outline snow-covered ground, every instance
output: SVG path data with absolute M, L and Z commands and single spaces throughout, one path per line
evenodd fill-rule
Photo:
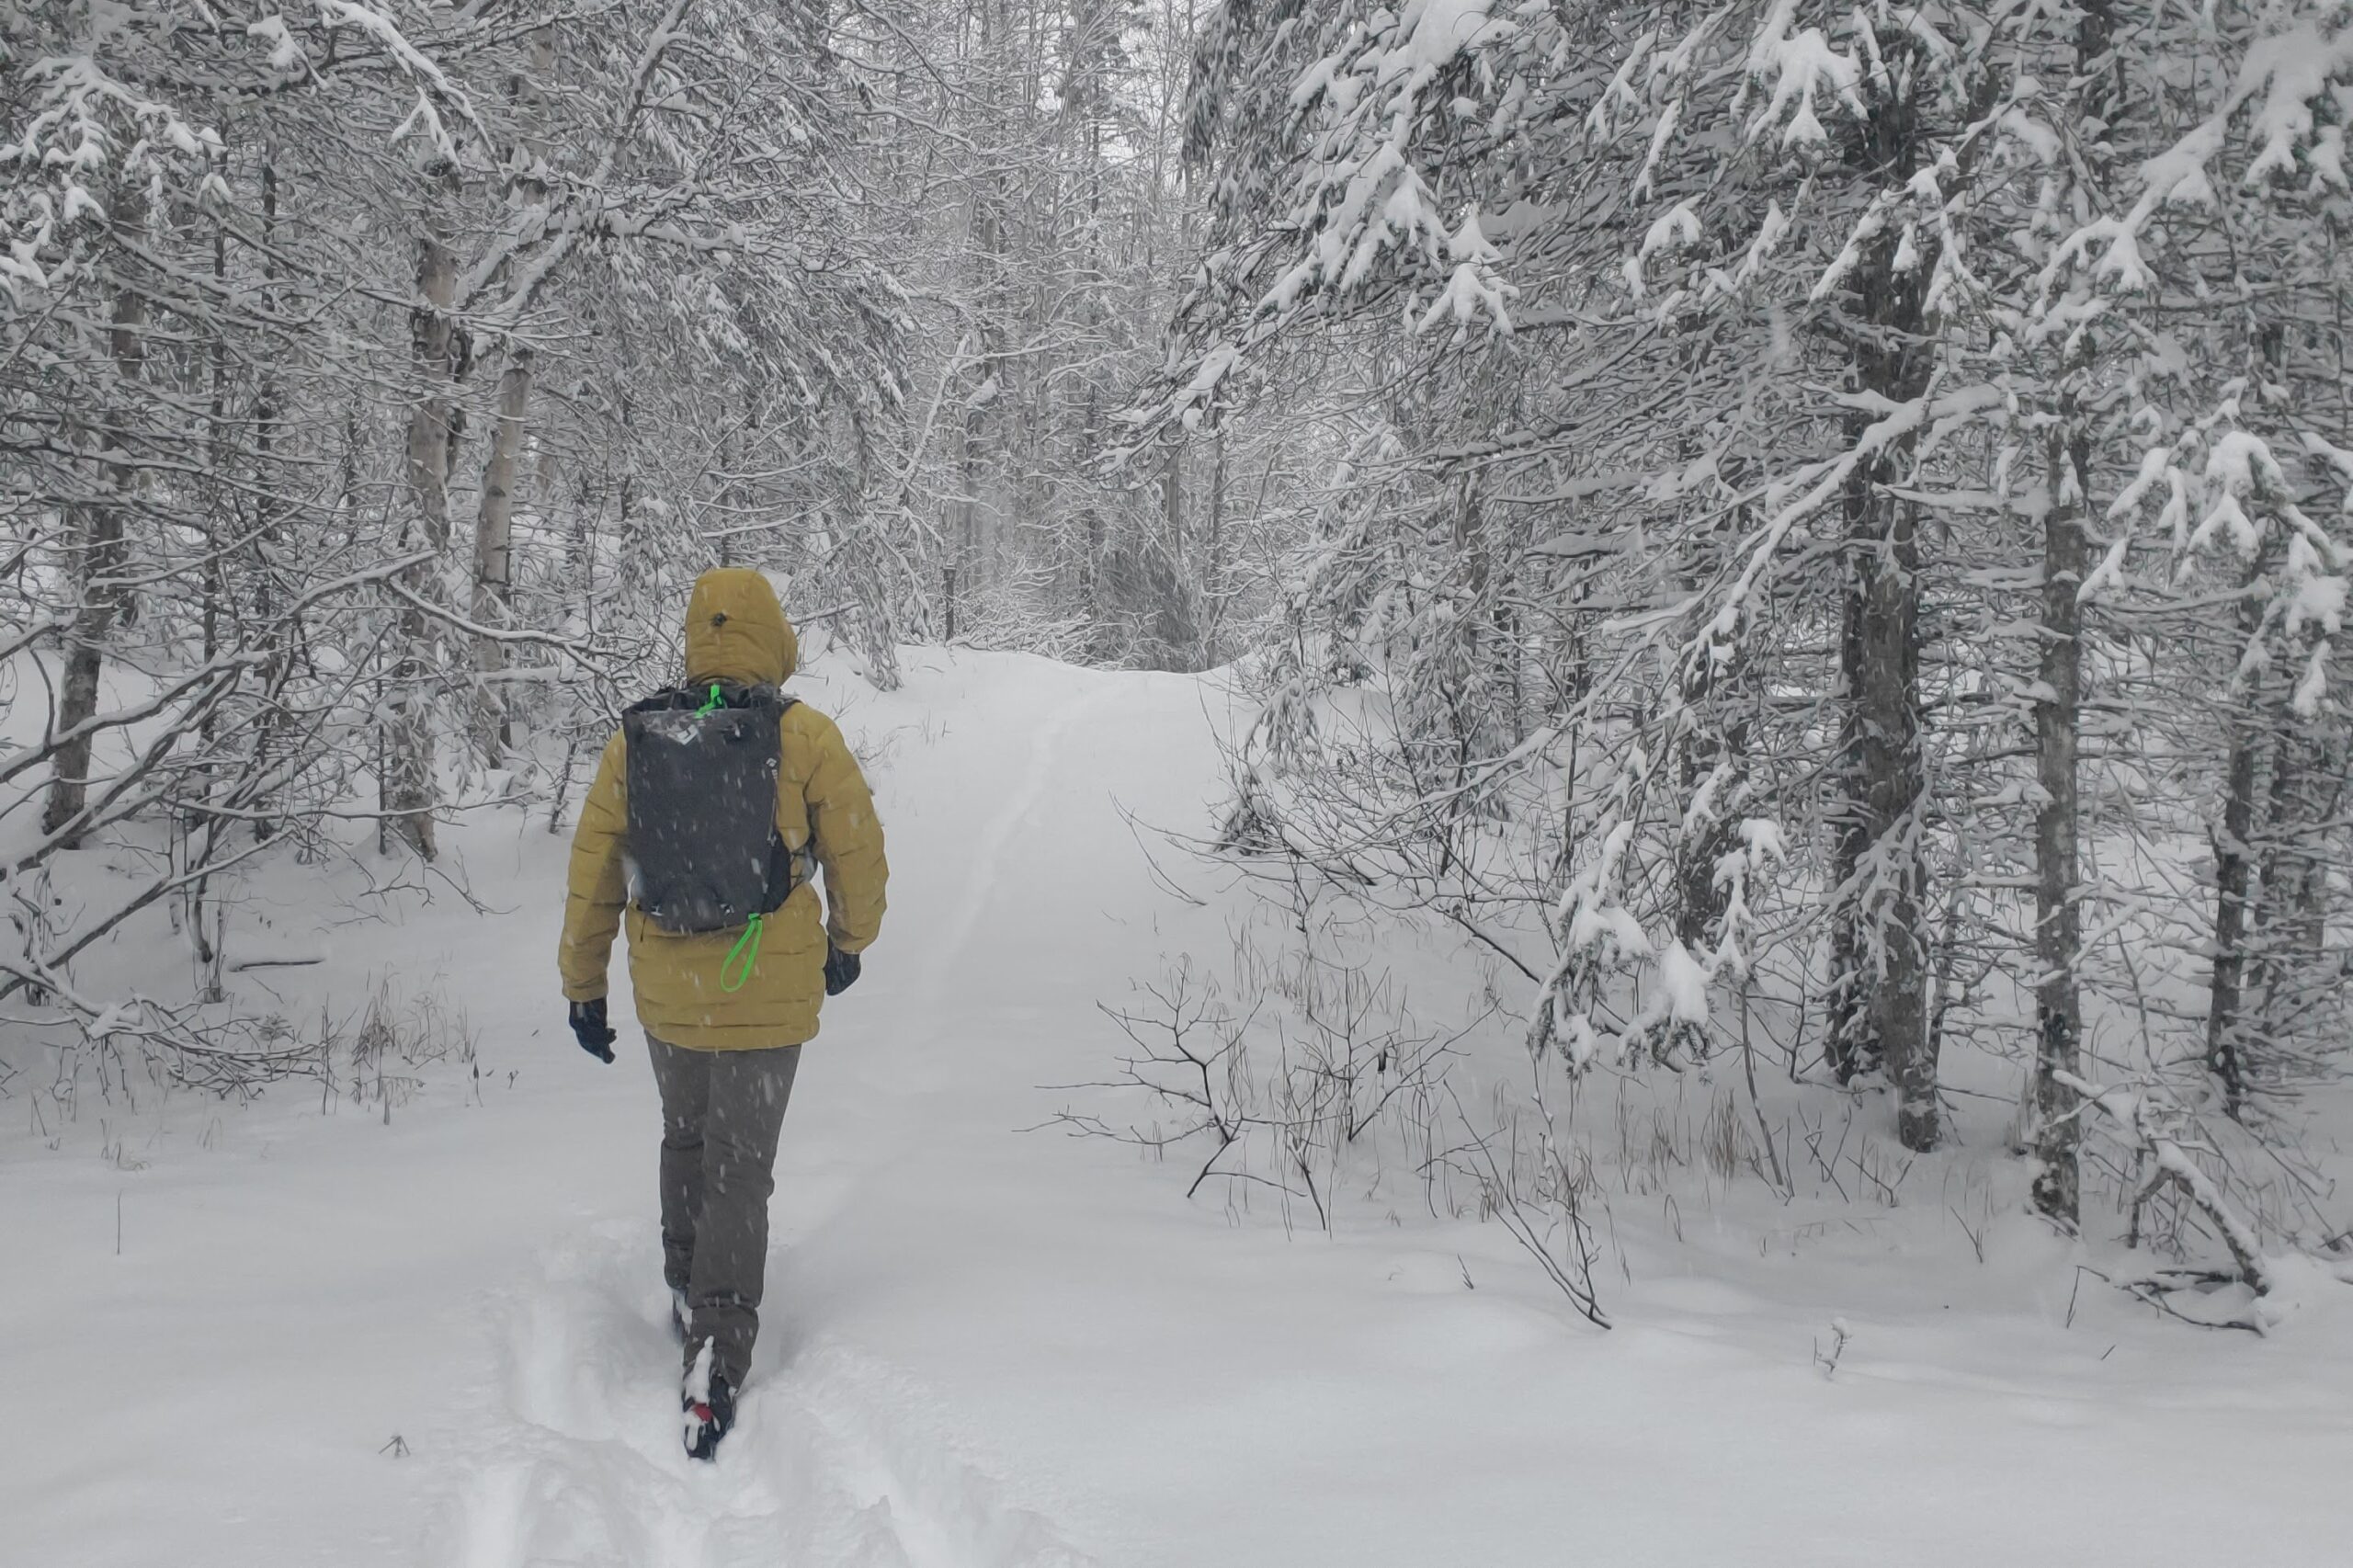
M 327 945 L 327 966 L 279 971 L 292 1010 L 430 997 L 479 1039 L 478 1074 L 453 1058 L 417 1065 L 413 1088 L 334 1098 L 292 1084 L 247 1107 L 85 1083 L 72 1119 L 21 1077 L 0 1107 L 0 1563 L 53 1565 L 580 1564 L 946 1568 L 979 1565 L 1865 1564 L 2353 1562 L 2342 1484 L 2353 1452 L 2353 1316 L 2326 1300 L 2268 1340 L 2163 1323 L 2073 1268 L 2071 1251 L 2015 1213 L 2014 1172 L 1988 1138 L 1904 1179 L 1899 1206 L 1779 1199 L 1753 1179 L 1646 1184 L 1613 1166 L 1604 1334 L 1574 1316 L 1499 1226 L 1344 1199 L 1335 1235 L 1181 1198 L 1182 1176 L 1114 1143 L 1035 1130 L 1105 1069 L 1115 1038 L 1096 1006 L 1184 951 L 1222 965 L 1239 905 L 1207 878 L 1201 904 L 1167 896 L 1129 819 L 1199 829 L 1217 802 L 1215 683 L 923 650 L 888 697 L 845 680 L 808 683 L 871 759 L 895 872 L 887 932 L 804 1060 L 780 1160 L 768 1324 L 738 1432 L 711 1468 L 682 1458 L 654 1231 L 654 1093 L 641 1051 L 604 1068 L 572 1044 L 552 972 L 564 841 L 510 813 L 450 835 L 478 912 L 446 885 L 375 901 L 392 916 L 313 934 L 319 873 L 274 867 L 238 919 L 278 940 Z M 1669 1123 L 1696 1124 L 1708 1089 L 1658 1087 Z

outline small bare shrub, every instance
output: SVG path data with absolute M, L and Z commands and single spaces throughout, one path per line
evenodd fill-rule
M 1221 987 L 1186 958 L 1170 966 L 1158 983 L 1139 987 L 1134 1005 L 1102 1007 L 1126 1043 L 1112 1078 L 1056 1087 L 1068 1091 L 1140 1091 L 1166 1113 L 1148 1124 L 1121 1124 L 1094 1113 L 1065 1110 L 1052 1123 L 1083 1134 L 1109 1137 L 1165 1156 L 1181 1144 L 1205 1151 L 1187 1191 L 1191 1197 L 1215 1177 L 1228 1182 L 1230 1201 L 1257 1191 L 1307 1206 L 1319 1228 L 1332 1228 L 1334 1193 L 1358 1174 L 1377 1187 L 1384 1164 L 1402 1146 L 1434 1204 L 1432 1157 L 1438 1149 L 1439 1090 L 1458 1042 L 1488 1016 L 1482 1010 L 1460 1029 L 1442 1034 L 1419 1025 L 1387 974 L 1338 964 L 1310 951 L 1268 959 L 1237 937 L 1236 988 L 1259 998 L 1245 1014 L 1226 1005 Z
M 470 1066 L 476 1061 L 479 1037 L 462 1008 L 450 1003 L 438 983 L 401 998 L 387 980 L 377 984 L 351 1036 L 345 1058 L 349 1075 L 347 1089 L 354 1106 L 378 1108 L 387 1122 L 395 1106 L 408 1103 L 422 1087 L 424 1068 L 446 1062 Z M 327 1090 L 331 1096 L 335 1087 L 331 1075 Z

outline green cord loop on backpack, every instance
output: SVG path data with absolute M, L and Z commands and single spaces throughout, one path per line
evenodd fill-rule
M 705 716 L 720 710 L 725 706 L 721 682 L 713 682 L 710 684 L 708 700 L 694 712 L 696 717 Z
M 764 921 L 764 915 L 755 914 L 722 964 L 721 985 L 723 992 L 732 994 L 740 990 L 748 981 L 756 965 Z M 732 982 L 729 977 L 732 971 L 733 974 Z

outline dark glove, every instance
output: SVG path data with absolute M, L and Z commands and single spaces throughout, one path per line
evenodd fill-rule
M 618 1037 L 608 1025 L 607 1000 L 600 998 L 592 1001 L 570 1003 L 569 1024 L 583 1050 L 608 1064 L 616 1060 L 609 1047 Z
M 861 971 L 861 960 L 859 955 L 844 951 L 829 946 L 824 966 L 825 993 L 829 996 L 835 996 L 846 991 L 858 980 Z

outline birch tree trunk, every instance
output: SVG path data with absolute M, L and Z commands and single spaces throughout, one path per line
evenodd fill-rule
M 528 411 L 534 378 L 534 355 L 527 346 L 510 342 L 497 387 L 495 412 L 474 541 L 472 618 L 478 626 L 494 627 L 506 619 L 511 602 L 514 500 L 519 479 Z M 480 685 L 476 694 L 477 741 L 487 762 L 498 766 L 509 739 L 504 700 L 494 682 L 506 665 L 504 644 L 494 637 L 480 634 L 473 639 L 474 669 Z
M 494 417 L 477 516 L 473 554 L 472 618 L 478 626 L 495 627 L 506 619 L 511 605 L 514 508 L 535 370 L 534 350 L 509 336 L 496 393 Z M 505 705 L 495 679 L 506 665 L 505 645 L 495 637 L 478 635 L 473 639 L 473 663 L 478 683 L 474 704 L 477 744 L 489 765 L 499 766 L 509 739 Z M 515 95 L 528 126 L 543 123 L 544 83 L 555 66 L 552 26 L 541 28 L 529 40 L 530 71 L 516 81 Z M 509 187 L 509 203 L 527 207 L 545 203 L 548 188 L 542 175 L 547 148 L 543 138 L 525 134 L 508 155 L 516 172 Z
M 411 314 L 415 399 L 407 436 L 405 470 L 414 524 L 427 547 L 439 553 L 451 542 L 448 499 L 455 383 L 456 335 L 451 312 L 457 280 L 457 259 L 447 233 L 447 208 L 458 190 L 455 170 L 438 165 L 427 170 L 418 216 L 416 295 Z M 392 670 L 393 686 L 383 743 L 382 807 L 390 826 L 419 855 L 430 860 L 436 853 L 434 748 L 427 693 L 429 623 L 422 611 L 405 599 L 398 620 L 403 651 Z M 430 574 L 421 566 L 405 574 L 412 594 L 429 591 Z

